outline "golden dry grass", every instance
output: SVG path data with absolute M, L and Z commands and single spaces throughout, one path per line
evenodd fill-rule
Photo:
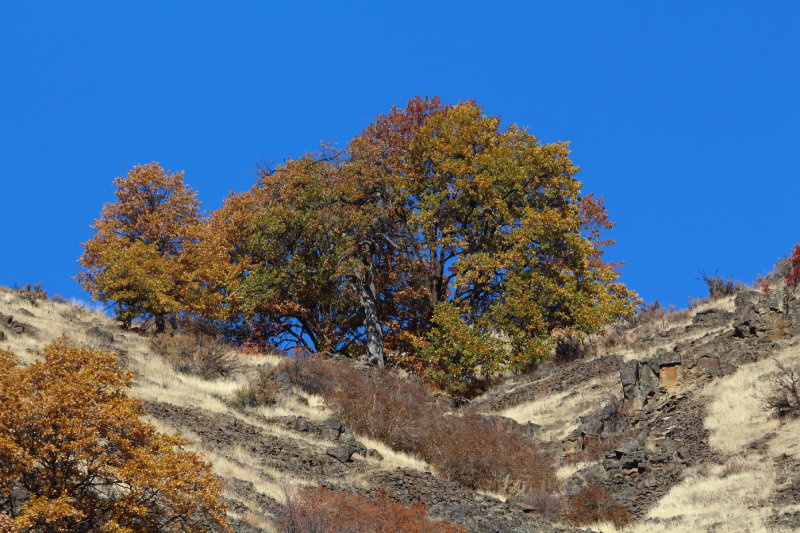
M 544 440 L 561 440 L 578 427 L 577 418 L 588 414 L 597 409 L 603 397 L 619 388 L 617 376 L 611 375 L 596 378 L 584 384 L 579 388 L 552 394 L 541 397 L 531 401 L 521 403 L 493 414 L 504 416 L 523 424 L 531 422 L 542 426 L 541 435 Z

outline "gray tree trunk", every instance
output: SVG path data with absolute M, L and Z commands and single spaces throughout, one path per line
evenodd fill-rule
M 364 324 L 366 336 L 367 363 L 372 365 L 379 366 L 385 366 L 385 356 L 383 346 L 383 334 L 378 312 L 376 290 L 371 265 L 366 265 L 364 279 L 358 280 L 359 295 L 360 301 L 364 315 Z

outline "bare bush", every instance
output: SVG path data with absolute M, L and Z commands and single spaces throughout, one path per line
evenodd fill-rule
M 191 333 L 179 331 L 173 331 L 155 336 L 151 342 L 152 348 L 173 366 L 178 371 L 183 373 L 199 375 L 207 379 L 219 377 L 231 377 L 239 368 L 239 363 L 231 346 L 214 337 L 199 333 Z
M 29 283 L 22 287 L 15 286 L 14 289 L 18 294 L 22 300 L 35 307 L 39 305 L 40 302 L 48 301 L 49 299 L 48 295 L 41 283 L 39 283 L 34 285 Z
M 500 492 L 513 496 L 526 489 L 543 488 L 551 491 L 556 486 L 555 471 L 545 452 L 540 447 L 514 431 L 498 431 L 489 420 L 477 413 L 454 414 L 450 412 L 450 406 L 436 396 L 418 379 L 405 379 L 388 370 L 374 368 L 358 371 L 349 362 L 312 358 L 287 359 L 281 367 L 295 385 L 311 393 L 323 396 L 341 420 L 354 430 L 369 437 L 383 442 L 394 449 L 420 457 L 432 465 L 441 475 L 470 488 Z
M 708 291 L 708 297 L 713 300 L 733 295 L 742 290 L 744 285 L 730 278 L 726 278 L 719 275 L 717 270 L 712 276 L 702 270 L 700 279 L 706 284 Z
M 790 366 L 775 360 L 775 369 L 769 376 L 769 391 L 760 397 L 765 411 L 769 412 L 779 417 L 786 417 L 790 416 L 795 417 L 800 416 L 800 373 L 797 368 Z

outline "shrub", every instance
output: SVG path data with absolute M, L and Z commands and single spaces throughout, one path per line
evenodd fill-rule
M 700 278 L 707 286 L 709 298 L 714 299 L 721 298 L 735 294 L 743 288 L 742 284 L 731 279 L 719 276 L 717 270 L 713 275 L 709 275 L 703 271 Z
M 571 332 L 560 337 L 557 341 L 553 358 L 554 363 L 559 364 L 563 364 L 584 358 L 590 353 L 591 349 L 590 345 L 586 343 L 583 337 L 579 334 L 575 332 Z
M 618 503 L 610 493 L 596 486 L 587 486 L 567 501 L 567 507 L 566 518 L 575 525 L 583 525 L 601 522 L 612 522 L 617 528 L 625 525 L 629 520 L 628 511 Z
M 177 371 L 185 373 L 199 375 L 206 379 L 210 379 L 218 377 L 230 377 L 238 370 L 239 364 L 232 347 L 215 337 L 200 333 L 191 333 L 180 331 L 175 331 L 156 335 L 151 342 L 151 347 L 174 367 Z
M 794 246 L 793 252 L 789 260 L 789 264 L 784 278 L 787 285 L 794 287 L 800 282 L 800 242 Z
M 760 398 L 765 410 L 774 414 L 779 417 L 794 416 L 800 415 L 800 373 L 797 369 L 775 360 L 775 370 L 770 374 L 769 379 L 770 388 L 768 392 Z
M 538 488 L 533 490 L 527 491 L 518 498 L 517 502 L 525 507 L 549 520 L 554 522 L 559 521 L 563 516 L 561 497 L 542 488 Z
M 442 521 L 433 521 L 429 519 L 425 505 L 406 506 L 391 500 L 384 491 L 372 499 L 358 493 L 353 494 L 343 491 L 320 488 L 306 488 L 287 496 L 287 501 L 278 513 L 277 520 L 280 533 L 370 533 L 403 531 L 405 533 L 455 533 L 467 532 L 463 527 Z
M 181 449 L 188 442 L 178 437 L 162 434 L 141 419 L 141 403 L 125 394 L 134 376 L 120 369 L 115 353 L 72 346 L 64 337 L 45 348 L 43 361 L 22 368 L 13 353 L 0 351 L 0 474 L 0 514 L 7 513 L 21 531 L 92 531 L 187 532 L 217 530 L 231 531 L 225 519 L 225 506 L 221 501 L 222 483 L 197 454 Z
M 470 488 L 501 492 L 514 496 L 523 489 L 543 487 L 549 491 L 556 486 L 554 470 L 545 453 L 535 444 L 514 431 L 499 432 L 490 421 L 477 413 L 452 414 L 447 404 L 433 395 L 419 379 L 404 379 L 387 369 L 369 368 L 357 372 L 349 362 L 312 358 L 286 359 L 281 368 L 293 383 L 310 393 L 321 395 L 333 409 L 338 417 L 355 431 L 383 442 L 395 449 L 420 457 L 428 462 L 443 476 Z
M 33 285 L 29 283 L 22 287 L 15 287 L 15 290 L 19 295 L 21 299 L 35 307 L 41 302 L 49 300 L 48 295 L 41 283 Z
M 274 405 L 277 401 L 278 392 L 280 385 L 274 378 L 276 371 L 275 367 L 270 367 L 266 369 L 263 369 L 255 379 L 236 390 L 233 396 L 228 403 L 232 406 L 237 408 L 256 407 L 262 405 Z

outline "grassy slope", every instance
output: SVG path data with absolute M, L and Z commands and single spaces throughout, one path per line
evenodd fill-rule
M 769 499 L 778 487 L 776 459 L 783 457 L 800 457 L 800 420 L 782 423 L 766 418 L 755 395 L 765 387 L 772 363 L 762 358 L 704 386 L 694 383 L 681 384 L 682 389 L 707 399 L 706 427 L 710 430 L 710 443 L 723 459 L 720 463 L 703 465 L 686 472 L 683 480 L 652 508 L 645 519 L 624 529 L 633 532 L 710 530 L 719 531 L 767 531 L 764 520 L 776 507 Z M 278 358 L 238 354 L 243 369 L 235 379 L 210 381 L 177 373 L 149 350 L 148 339 L 133 332 L 118 331 L 109 317 L 81 305 L 42 302 L 35 306 L 21 298 L 18 292 L 0 288 L 0 313 L 9 314 L 39 329 L 38 338 L 8 334 L 0 346 L 10 348 L 27 363 L 40 355 L 42 346 L 64 333 L 77 343 L 103 348 L 105 342 L 87 333 L 94 325 L 114 335 L 113 349 L 124 352 L 126 364 L 139 376 L 131 394 L 151 404 L 166 404 L 187 413 L 204 413 L 212 422 L 218 416 L 237 421 L 286 447 L 316 456 L 323 455 L 330 443 L 296 431 L 280 423 L 297 414 L 318 422 L 330 416 L 319 398 L 306 396 L 306 401 L 242 412 L 227 406 L 226 399 L 255 373 L 258 365 L 276 364 Z M 363 459 L 354 472 L 343 475 L 328 467 L 310 473 L 273 465 L 239 441 L 221 444 L 195 433 L 184 419 L 166 416 L 149 419 L 163 431 L 179 431 L 194 441 L 193 448 L 205 455 L 219 475 L 234 481 L 227 495 L 235 503 L 230 514 L 243 527 L 272 531 L 270 503 L 284 500 L 286 487 L 327 482 L 339 486 L 356 486 L 372 472 L 406 468 L 424 472 L 432 469 L 419 459 L 395 452 L 380 443 L 360 439 L 367 447 L 379 449 L 385 460 Z M 523 423 L 530 421 L 542 425 L 545 439 L 560 440 L 576 427 L 576 418 L 596 408 L 603 395 L 620 392 L 618 376 L 614 372 L 598 375 L 566 390 L 538 393 L 532 398 L 494 412 Z M 698 332 L 669 340 L 646 351 L 631 349 L 637 337 L 688 323 L 697 309 L 657 323 L 648 323 L 631 333 L 627 345 L 617 350 L 625 359 L 644 358 L 660 347 L 670 348 L 677 342 L 724 331 Z M 509 394 L 536 385 L 536 380 L 522 376 L 502 387 Z M 775 356 L 784 362 L 800 364 L 800 348 L 789 345 Z M 715 302 L 713 306 L 732 310 L 732 299 Z M 566 464 L 559 473 L 564 478 L 578 467 Z M 800 510 L 800 505 L 784 504 L 781 511 Z M 613 531 L 613 526 L 597 524 L 598 530 Z

